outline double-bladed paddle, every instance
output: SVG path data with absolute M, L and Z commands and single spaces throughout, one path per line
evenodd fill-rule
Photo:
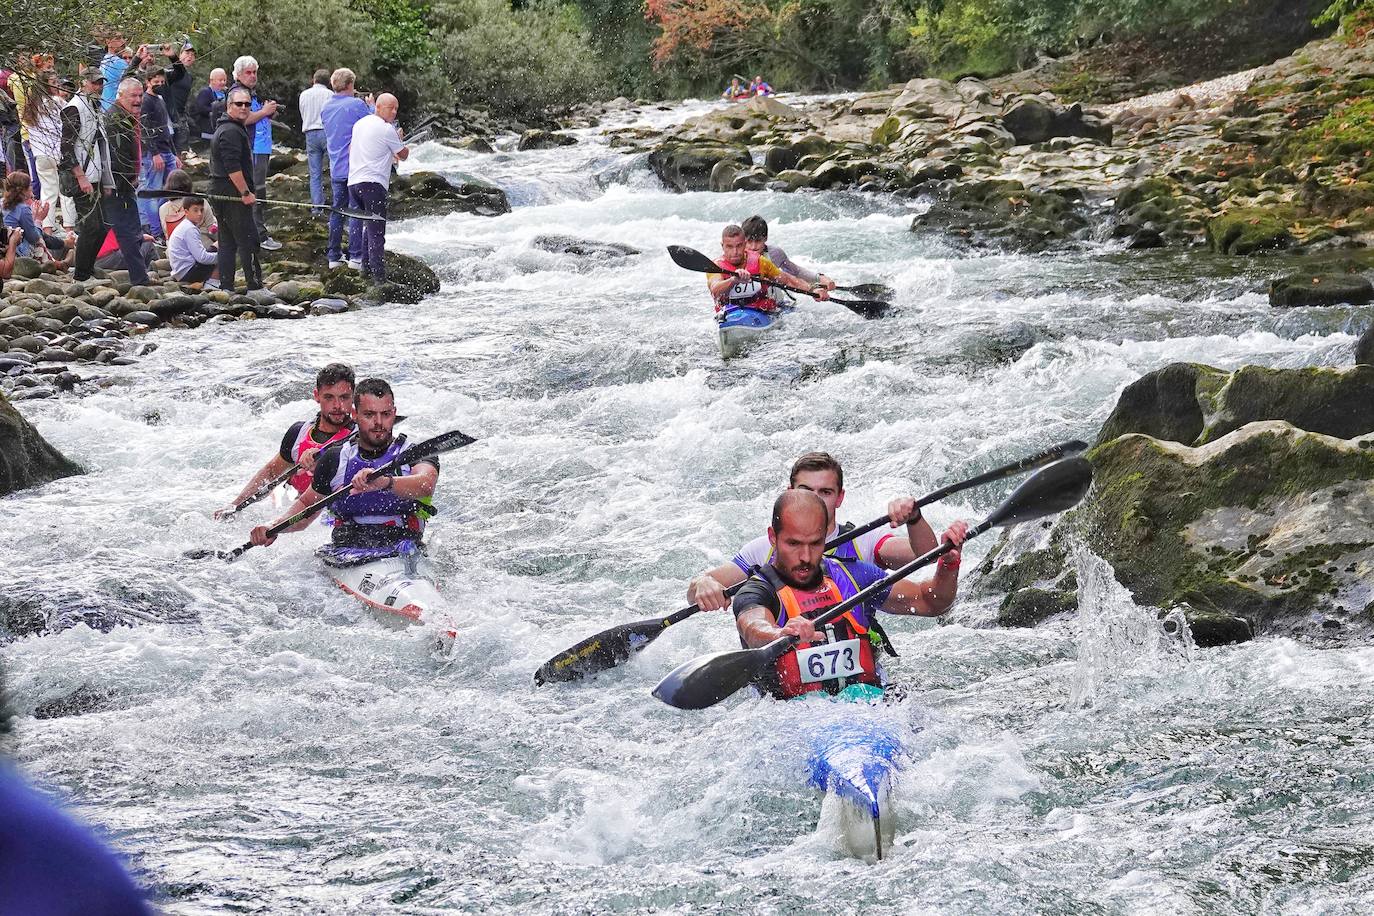
M 652 691 L 654 697 L 678 709 L 703 709 L 718 703 L 754 681 L 797 643 L 796 636 L 784 635 L 761 647 L 705 655 L 684 663 L 667 675 Z M 993 512 L 979 524 L 968 531 L 966 541 L 996 527 L 1007 526 L 1056 514 L 1077 505 L 1092 484 L 1092 465 L 1081 456 L 1062 459 L 1041 470 L 1023 483 Z M 821 627 L 954 549 L 953 543 L 945 542 L 818 616 L 811 622 Z
M 256 203 L 271 206 L 280 206 L 306 208 L 340 213 L 344 218 L 386 222 L 386 217 L 350 209 L 339 208 L 318 204 L 277 199 L 257 198 Z M 137 197 L 155 199 L 194 197 L 216 201 L 242 203 L 241 198 L 225 195 L 208 194 L 196 192 L 171 191 L 165 189 L 141 189 L 135 192 Z
M 223 520 L 231 517 L 249 506 L 254 504 L 265 498 L 277 487 L 287 482 L 297 473 L 303 469 L 303 465 L 298 461 L 270 480 L 263 483 L 257 490 L 217 516 L 217 520 Z M 357 436 L 356 428 L 350 435 L 339 441 L 345 443 L 352 442 Z M 405 420 L 405 416 L 397 416 L 394 422 L 399 423 Z M 320 446 L 321 450 L 328 446 Z
M 729 273 L 705 255 L 694 249 L 677 245 L 668 245 L 668 250 L 671 258 L 678 266 L 688 270 L 704 273 Z M 829 297 L 826 301 L 836 302 L 865 318 L 873 319 L 884 317 L 892 307 L 889 302 L 874 300 L 854 300 L 835 297 Z M 818 294 L 809 291 L 793 289 L 782 284 L 762 277 L 754 276 L 755 281 L 819 299 Z
M 369 481 L 391 474 L 402 466 L 474 443 L 477 439 L 455 430 L 421 442 L 402 451 L 395 459 L 383 466 L 372 471 L 368 477 Z M 268 537 L 274 537 L 352 492 L 351 482 L 267 529 Z M 231 563 L 255 545 L 250 541 L 230 551 L 213 551 L 214 556 Z M 186 553 L 188 558 L 202 558 L 211 554 L 207 549 Z
M 687 619 L 700 611 L 699 605 L 694 604 L 668 615 L 619 625 L 591 636 L 553 657 L 538 669 L 534 676 L 536 684 L 571 681 L 619 666 L 628 660 L 634 652 L 640 651 L 671 626 Z M 1088 444 L 1072 439 L 1031 456 L 938 489 L 916 500 L 917 511 L 950 495 L 1041 466 L 1086 449 Z M 845 531 L 826 543 L 825 549 L 829 551 L 891 522 L 886 514 L 864 525 Z M 745 583 L 741 582 L 724 591 L 727 597 L 733 596 Z
M 895 295 L 895 291 L 890 287 L 881 283 L 865 283 L 847 286 L 838 285 L 833 288 L 838 291 L 853 292 L 870 299 L 888 301 Z

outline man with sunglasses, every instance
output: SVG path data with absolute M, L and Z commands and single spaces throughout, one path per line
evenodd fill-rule
M 233 291 L 236 254 L 243 264 L 247 289 L 262 288 L 259 260 L 259 238 L 252 213 L 256 198 L 253 192 L 253 142 L 246 125 L 252 102 L 249 90 L 237 86 L 228 93 L 225 112 L 218 124 L 211 144 L 210 167 L 213 195 L 237 199 L 213 201 L 218 223 L 218 267 L 222 289 Z

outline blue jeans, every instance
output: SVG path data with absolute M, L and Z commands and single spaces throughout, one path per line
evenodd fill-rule
M 131 192 L 126 194 L 113 193 L 103 197 L 102 210 L 106 223 L 113 231 L 123 254 L 131 286 L 147 285 L 149 281 L 146 262 L 142 255 L 142 231 L 136 197 Z
M 175 159 L 173 155 L 165 153 L 161 155 L 164 167 L 156 172 L 152 167 L 153 156 L 144 156 L 142 160 L 139 185 L 140 189 L 159 190 L 164 187 L 167 174 L 175 168 Z M 158 211 L 163 199 L 139 197 L 137 201 L 142 222 L 147 232 L 160 239 L 163 235 Z
M 331 212 L 329 219 L 329 232 L 327 248 L 327 258 L 331 261 L 343 260 L 342 254 L 343 217 L 337 212 L 338 208 L 351 207 L 349 188 L 345 179 L 331 181 L 333 196 L 332 206 L 337 209 Z M 348 260 L 357 260 L 361 259 L 362 243 L 362 220 L 350 219 L 348 223 Z
M 308 157 L 311 202 L 317 205 L 323 204 L 325 200 L 322 182 L 323 174 L 323 164 L 327 156 L 327 143 L 324 129 L 315 129 L 305 132 L 306 146 Z
M 25 140 L 21 144 L 26 160 L 26 171 L 30 178 L 33 197 L 36 199 L 41 199 L 41 185 L 36 167 L 35 159 L 29 141 Z
M 362 273 L 364 277 L 370 277 L 374 283 L 383 283 L 385 279 L 383 259 L 386 224 L 384 220 L 362 220 L 363 254 Z M 353 206 L 365 213 L 379 215 L 385 218 L 387 212 L 388 188 L 376 182 L 365 182 L 349 186 Z

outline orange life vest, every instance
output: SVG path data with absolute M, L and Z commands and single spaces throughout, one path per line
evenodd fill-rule
M 820 630 L 827 636 L 821 644 L 799 644 L 776 661 L 771 676 L 764 685 L 775 696 L 786 699 L 821 690 L 836 694 L 848 684 L 860 683 L 883 687 L 869 633 L 872 627 L 864 608 L 860 606 L 849 610 Z M 759 572 L 774 586 L 780 605 L 777 626 L 784 626 L 789 619 L 801 616 L 813 619 L 860 591 L 858 584 L 842 563 L 827 557 L 823 562 L 823 579 L 820 587 L 812 591 L 803 591 L 784 584 L 770 565 Z M 855 672 L 845 676 L 831 676 L 838 668 Z M 816 650 L 816 646 L 835 645 L 837 650 Z M 858 645 L 840 646 L 852 640 Z

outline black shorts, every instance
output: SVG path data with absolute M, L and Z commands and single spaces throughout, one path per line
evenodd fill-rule
M 210 278 L 217 268 L 217 264 L 210 264 L 194 263 L 184 276 L 176 278 L 176 282 L 186 284 L 202 282 Z

